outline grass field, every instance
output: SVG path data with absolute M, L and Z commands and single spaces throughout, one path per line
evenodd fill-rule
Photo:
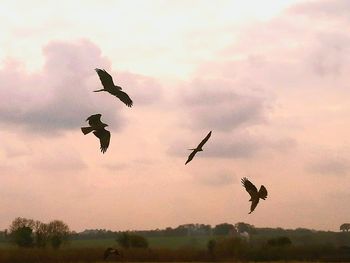
M 154 248 L 163 248 L 176 249 L 185 247 L 202 248 L 206 248 L 206 245 L 209 239 L 214 238 L 207 236 L 199 236 L 197 237 L 151 237 L 147 238 L 149 243 L 149 247 Z M 112 238 L 108 239 L 99 239 L 77 240 L 72 240 L 67 243 L 64 247 L 79 248 L 91 248 L 93 247 L 97 248 L 116 247 L 118 243 Z M 11 248 L 11 247 L 15 248 L 14 244 L 2 242 L 0 244 L 0 248 Z
M 166 248 L 175 249 L 185 247 L 201 248 L 205 248 L 208 241 L 211 237 L 207 236 L 199 237 L 151 237 L 147 238 L 149 243 L 149 247 L 154 248 Z M 75 247 L 79 248 L 90 247 L 112 247 L 117 245 L 115 239 L 92 239 L 90 240 L 74 240 L 70 241 L 67 245 L 73 248 Z

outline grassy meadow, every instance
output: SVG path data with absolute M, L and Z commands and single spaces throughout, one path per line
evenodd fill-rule
M 208 241 L 214 237 L 210 236 L 203 236 L 193 237 L 182 236 L 178 237 L 149 237 L 147 238 L 149 245 L 149 247 L 154 248 L 177 249 L 188 247 L 196 248 L 201 249 L 205 249 Z M 100 238 L 96 239 L 71 240 L 62 247 L 66 248 L 99 248 L 116 247 L 117 243 L 114 238 Z M 7 249 L 16 248 L 16 245 L 8 242 L 0 242 L 0 249 Z
M 342 251 L 333 246 L 309 246 L 269 247 L 260 247 L 252 246 L 247 243 L 234 239 L 221 239 L 226 240 L 211 253 L 207 248 L 207 242 L 214 236 L 198 236 L 196 237 L 185 236 L 181 237 L 148 237 L 149 248 L 139 248 L 121 249 L 122 257 L 112 255 L 107 261 L 153 262 L 196 262 L 229 261 L 234 262 L 245 261 L 243 262 L 258 261 L 287 261 L 296 262 L 301 260 L 304 262 L 310 261 L 317 262 L 349 262 L 350 258 L 350 251 Z M 117 247 L 117 242 L 112 238 L 95 238 L 97 239 L 75 240 L 71 240 L 59 249 L 45 248 L 19 248 L 11 243 L 5 242 L 0 242 L 0 263 L 29 263 L 50 262 L 54 263 L 69 262 L 103 262 L 103 253 L 107 247 Z

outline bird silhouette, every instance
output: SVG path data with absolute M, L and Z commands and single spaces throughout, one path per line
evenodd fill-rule
M 119 86 L 114 85 L 113 79 L 112 78 L 110 74 L 108 73 L 103 69 L 103 70 L 96 68 L 95 70 L 97 73 L 100 79 L 103 86 L 103 89 L 93 91 L 95 92 L 99 92 L 104 91 L 108 92 L 113 95 L 120 99 L 121 101 L 129 107 L 132 107 L 133 103 L 133 102 L 130 98 L 127 93 L 123 92 L 121 87 Z
M 114 254 L 118 256 L 119 255 L 121 255 L 117 249 L 109 247 L 110 248 L 108 248 L 105 250 L 103 259 L 105 260 L 110 256 L 108 255 Z
M 109 131 L 104 129 L 109 125 L 101 122 L 100 117 L 101 119 L 101 114 L 93 114 L 85 120 L 89 122 L 90 127 L 82 127 L 81 129 L 84 135 L 85 135 L 93 131 L 94 135 L 100 140 L 100 148 L 102 153 L 105 153 L 109 145 L 110 141 L 110 136 L 111 136 Z
M 252 202 L 249 214 L 251 214 L 259 203 L 259 199 L 261 199 L 265 200 L 267 197 L 268 193 L 265 187 L 262 184 L 259 190 L 260 191 L 258 191 L 255 185 L 250 182 L 246 177 L 245 177 L 241 179 L 242 184 L 251 197 L 250 201 Z
M 188 157 L 187 161 L 186 161 L 185 165 L 191 161 L 193 159 L 197 152 L 202 151 L 203 151 L 202 147 L 203 147 L 206 142 L 207 142 L 211 135 L 212 131 L 210 131 L 207 135 L 196 148 L 192 149 L 188 149 L 191 150 L 192 150 L 192 152 Z

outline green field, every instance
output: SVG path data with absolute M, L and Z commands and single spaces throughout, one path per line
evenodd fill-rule
M 209 239 L 214 237 L 205 236 L 201 237 L 148 237 L 147 239 L 149 243 L 149 247 L 154 248 L 167 248 L 174 249 L 186 247 L 205 248 L 207 243 Z M 70 241 L 67 245 L 73 248 L 76 247 L 82 248 L 87 247 L 113 247 L 117 246 L 117 242 L 113 239 L 93 239 L 89 240 L 74 240 Z
M 207 243 L 209 239 L 214 238 L 208 236 L 188 237 L 151 237 L 147 238 L 149 243 L 149 247 L 154 248 L 165 248 L 174 249 L 186 247 L 201 248 L 205 248 Z M 64 246 L 74 248 L 90 248 L 94 247 L 98 248 L 115 247 L 117 246 L 117 242 L 112 238 L 108 239 L 98 239 L 76 240 L 71 240 Z M 15 247 L 12 243 L 2 242 L 0 244 L 0 248 L 8 248 Z

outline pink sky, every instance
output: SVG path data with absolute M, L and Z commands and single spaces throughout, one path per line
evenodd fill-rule
M 54 219 L 64 220 L 74 231 L 89 228 L 105 228 L 115 230 L 161 228 L 188 223 L 204 223 L 209 224 L 245 222 L 258 226 L 291 228 L 302 227 L 336 231 L 341 223 L 350 221 L 350 213 L 347 208 L 350 197 L 350 102 L 350 32 L 350 3 L 346 0 L 280 1 L 252 1 L 221 1 L 217 4 L 210 1 L 106 1 L 102 4 L 98 1 L 65 1 L 59 6 L 39 1 L 23 1 L 22 5 L 4 0 L 0 13 L 0 98 L 0 210 L 0 229 L 6 229 L 14 218 L 20 216 L 47 222 Z M 99 152 L 98 140 L 92 135 L 84 137 L 80 130 L 88 116 L 100 112 L 112 134 L 110 147 L 104 155 Z M 96 67 L 106 69 L 135 102 L 131 110 L 110 95 L 93 93 L 101 84 L 94 71 Z M 249 215 L 249 195 L 240 184 L 241 177 L 247 177 L 258 186 L 264 183 L 270 195 Z M 192 162 L 185 166 L 189 148 L 195 147 L 211 129 L 214 135 Z

